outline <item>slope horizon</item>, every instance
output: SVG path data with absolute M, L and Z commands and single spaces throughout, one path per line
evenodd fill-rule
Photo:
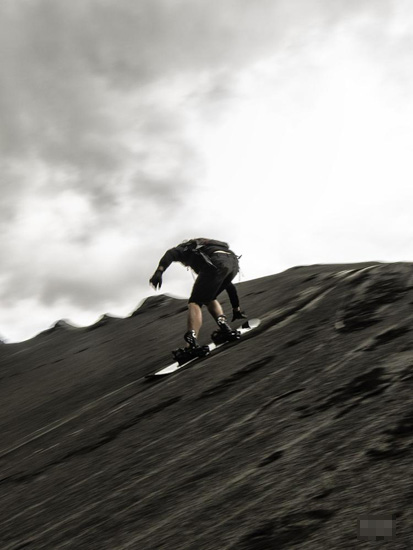
M 97 317 L 96 321 L 84 325 L 73 322 L 70 318 L 65 317 L 58 319 L 45 328 L 22 340 L 11 340 L 5 337 L 0 334 L 0 344 L 4 344 L 9 345 L 29 342 L 44 333 L 49 333 L 57 329 L 78 330 L 90 329 L 100 325 L 110 319 L 127 319 L 136 315 L 139 309 L 143 307 L 147 304 L 160 298 L 165 297 L 180 301 L 187 301 L 187 297 L 179 296 L 172 293 L 165 292 L 147 296 L 141 299 L 137 306 L 127 316 L 121 316 L 115 315 L 109 312 L 104 313 Z M 233 283 L 242 288 L 242 284 L 255 281 L 257 282 L 264 279 L 285 273 L 303 267 L 320 267 L 341 269 L 350 268 L 353 266 L 361 266 L 385 264 L 387 262 L 369 261 L 363 262 L 331 263 L 319 263 L 304 265 L 290 267 L 278 273 L 270 274 Z

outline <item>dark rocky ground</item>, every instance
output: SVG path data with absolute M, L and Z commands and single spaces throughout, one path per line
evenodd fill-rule
M 30 549 L 254 550 L 283 549 L 413 548 L 412 473 L 413 441 L 413 264 L 368 264 L 297 267 L 280 274 L 242 283 L 238 286 L 242 304 L 251 317 L 261 317 L 262 325 L 248 338 L 159 383 L 145 381 L 144 375 L 170 363 L 169 351 L 180 344 L 185 325 L 186 302 L 163 296 L 148 299 L 131 317 L 124 319 L 105 317 L 91 327 L 76 329 L 62 323 L 24 343 L 0 345 L 1 445 L 0 455 L 1 523 L 0 549 L 5 550 Z M 395 540 L 365 541 L 358 539 L 358 517 L 368 514 L 393 515 L 396 531 Z M 214 325 L 208 319 L 204 326 L 204 341 L 208 341 Z

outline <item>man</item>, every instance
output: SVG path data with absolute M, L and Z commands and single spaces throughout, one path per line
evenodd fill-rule
M 156 289 L 161 288 L 163 274 L 172 262 L 180 262 L 184 265 L 192 268 L 198 275 L 193 287 L 188 303 L 188 312 L 187 331 L 183 337 L 188 345 L 186 350 L 192 352 L 192 355 L 202 355 L 206 350 L 199 345 L 197 340 L 202 324 L 202 306 L 206 305 L 209 312 L 218 324 L 219 331 L 215 334 L 217 339 L 223 341 L 239 338 L 237 331 L 233 331 L 227 321 L 221 305 L 217 299 L 218 295 L 225 289 L 228 293 L 233 310 L 233 320 L 246 318 L 245 314 L 240 310 L 237 291 L 232 282 L 239 270 L 238 258 L 225 242 L 210 239 L 200 238 L 186 241 L 175 247 L 168 250 L 161 259 L 158 267 L 150 280 L 150 284 Z

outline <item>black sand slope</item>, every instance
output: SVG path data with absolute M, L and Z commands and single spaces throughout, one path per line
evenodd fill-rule
M 144 375 L 170 363 L 170 350 L 180 344 L 185 325 L 186 301 L 163 296 L 150 298 L 127 320 L 105 316 L 88 328 L 76 328 L 64 321 L 27 342 L 0 346 L 1 446 L 0 453 L 1 523 L 0 550 L 36 549 L 243 550 L 292 549 L 413 548 L 412 472 L 413 444 L 413 264 L 369 264 L 301 266 L 276 275 L 238 284 L 243 306 L 251 317 L 260 317 L 263 323 L 250 338 L 160 382 L 147 382 Z M 371 541 L 358 539 L 358 518 L 364 515 L 392 516 L 396 527 L 394 540 Z M 208 318 L 203 328 L 204 341 L 208 341 L 214 325 Z

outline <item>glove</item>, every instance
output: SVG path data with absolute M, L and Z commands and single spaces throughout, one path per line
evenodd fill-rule
M 158 269 L 159 270 L 156 270 L 149 282 L 155 289 L 156 291 L 158 288 L 160 289 L 162 285 L 162 271 Z
M 233 309 L 233 315 L 232 322 L 239 319 L 247 319 L 247 315 L 242 311 L 237 310 Z

